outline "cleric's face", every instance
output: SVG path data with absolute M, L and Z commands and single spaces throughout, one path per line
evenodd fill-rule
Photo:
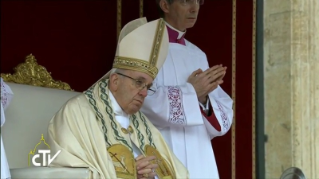
M 168 8 L 165 15 L 166 20 L 170 22 L 174 27 L 181 31 L 183 31 L 194 26 L 197 20 L 198 15 L 200 7 L 202 0 L 174 0 L 172 4 L 168 4 Z

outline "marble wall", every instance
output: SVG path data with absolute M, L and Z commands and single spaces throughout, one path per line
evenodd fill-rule
M 266 144 L 266 178 L 279 178 L 283 171 L 288 168 L 294 166 L 300 168 L 304 171 L 307 178 L 315 179 L 319 178 L 319 0 L 264 0 L 264 77 L 265 97 L 265 132 L 268 137 L 268 141 Z

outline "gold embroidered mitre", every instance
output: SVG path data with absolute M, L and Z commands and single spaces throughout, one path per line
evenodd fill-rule
M 125 25 L 121 31 L 118 42 L 115 58 L 113 64 L 113 68 L 132 70 L 139 71 L 145 73 L 149 75 L 154 79 L 158 73 L 159 70 L 162 66 L 167 56 L 169 43 L 168 34 L 165 24 L 164 20 L 161 18 L 147 23 L 146 18 L 141 18 L 132 21 Z

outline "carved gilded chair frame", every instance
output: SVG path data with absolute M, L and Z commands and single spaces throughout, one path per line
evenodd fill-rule
M 29 85 L 43 87 L 53 88 L 65 90 L 73 91 L 69 84 L 66 83 L 58 80 L 54 80 L 51 75 L 51 73 L 47 71 L 45 67 L 38 64 L 36 58 L 31 54 L 26 57 L 26 58 L 25 62 L 17 65 L 14 69 L 14 73 L 12 74 L 7 74 L 1 73 L 1 76 L 5 82 L 9 82 Z

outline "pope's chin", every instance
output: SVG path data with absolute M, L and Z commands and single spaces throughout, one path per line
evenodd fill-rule
M 129 111 L 130 114 L 134 114 L 140 110 L 142 106 L 142 103 L 138 101 L 133 101 L 135 102 L 131 103 Z

